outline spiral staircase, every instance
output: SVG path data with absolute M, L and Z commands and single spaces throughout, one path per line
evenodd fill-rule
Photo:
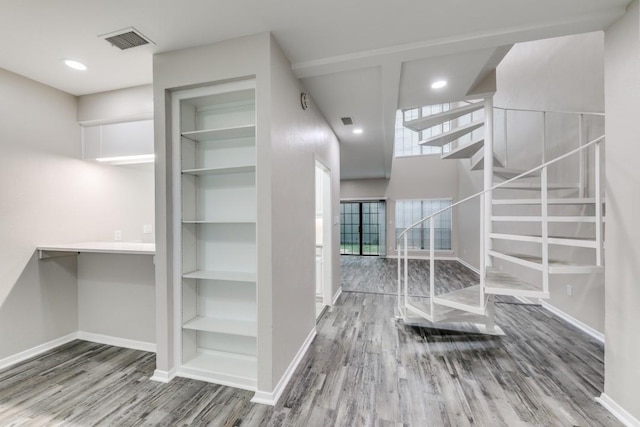
M 435 324 L 464 322 L 475 324 L 481 332 L 489 334 L 502 333 L 494 320 L 495 296 L 550 299 L 550 280 L 557 275 L 587 275 L 603 273 L 603 232 L 602 149 L 604 134 L 587 142 L 587 119 L 598 114 L 505 109 L 494 108 L 492 97 L 480 101 L 459 103 L 447 111 L 404 122 L 406 128 L 419 132 L 449 123 L 449 130 L 421 141 L 422 145 L 448 148 L 442 151 L 442 160 L 466 160 L 471 171 L 482 171 L 484 189 L 420 220 L 400 233 L 397 242 L 398 264 L 398 313 L 407 322 L 419 318 Z M 437 216 L 466 204 L 479 205 L 480 231 L 479 283 L 470 283 L 465 288 L 441 292 L 437 289 L 434 240 L 434 224 Z M 505 154 L 507 146 L 507 114 L 529 114 L 538 116 L 542 124 L 541 164 L 528 170 L 509 167 L 506 160 L 496 155 L 494 148 L 495 114 L 503 114 Z M 424 224 L 429 225 L 429 271 L 428 298 L 414 298 L 412 290 L 416 283 L 410 283 L 408 237 L 410 232 Z M 574 148 L 547 161 L 547 142 L 553 129 L 546 123 L 551 114 L 561 114 L 576 118 L 578 137 Z M 558 225 L 573 226 L 587 233 L 557 233 Z M 588 262 L 576 262 L 575 251 L 589 251 Z M 551 176 L 563 178 L 555 183 L 550 180 Z M 518 225 L 524 225 L 524 232 L 518 230 Z M 567 170 L 577 172 L 567 177 Z M 550 251 L 560 256 L 551 256 Z

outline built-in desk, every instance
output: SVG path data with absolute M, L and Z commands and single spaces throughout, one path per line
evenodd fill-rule
M 41 245 L 37 247 L 38 255 L 42 262 L 54 262 L 61 257 L 77 256 L 77 263 L 73 263 L 76 269 L 78 318 L 78 337 L 90 341 L 148 351 L 155 351 L 155 274 L 154 267 L 155 243 L 105 242 L 78 242 L 70 243 Z
M 155 255 L 155 243 L 115 242 L 78 242 L 76 243 L 70 243 L 42 245 L 37 248 L 40 259 L 52 258 L 52 257 L 73 255 L 81 253 L 99 253 L 122 254 L 145 255 Z

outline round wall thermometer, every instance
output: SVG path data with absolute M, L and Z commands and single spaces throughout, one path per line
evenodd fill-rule
M 305 92 L 301 92 L 300 96 L 301 108 L 304 110 L 308 109 L 310 105 L 310 100 L 309 95 Z

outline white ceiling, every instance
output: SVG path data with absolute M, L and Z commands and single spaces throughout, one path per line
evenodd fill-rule
M 79 95 L 150 83 L 152 79 L 151 63 L 153 54 L 270 30 L 293 64 L 293 68 L 341 140 L 343 179 L 389 176 L 395 108 L 437 102 L 449 96 L 461 96 L 499 61 L 507 50 L 498 48 L 522 41 L 602 29 L 619 17 L 630 0 L 420 0 L 326 0 L 313 2 L 296 0 L 101 0 L 0 0 L 0 67 L 28 77 L 72 94 Z M 133 26 L 152 40 L 156 45 L 123 51 L 112 47 L 97 36 Z M 447 75 L 451 82 L 446 92 L 437 96 L 425 89 L 425 83 L 435 74 Z M 339 116 L 350 115 L 366 129 L 358 138 L 340 127 Z M 80 59 L 90 67 L 84 74 L 66 68 L 59 59 L 67 57 Z

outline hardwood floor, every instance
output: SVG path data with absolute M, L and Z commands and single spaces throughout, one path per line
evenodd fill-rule
M 593 400 L 603 389 L 603 348 L 601 344 L 537 306 L 500 303 L 496 306 L 497 322 L 507 333 L 504 337 L 483 336 L 472 332 L 449 331 L 404 325 L 395 319 L 395 299 L 389 283 L 395 271 L 395 263 L 367 258 L 345 257 L 350 265 L 344 272 L 343 285 L 345 289 L 336 306 L 328 308 L 318 323 L 318 335 L 276 407 L 250 404 L 252 393 L 197 381 L 177 378 L 167 385 L 148 381 L 155 367 L 154 354 L 79 341 L 76 341 L 11 368 L 0 371 L 0 425 L 136 426 L 141 425 L 183 426 L 415 426 L 618 426 L 616 419 Z M 462 283 L 474 275 L 459 265 L 451 264 L 452 274 Z

